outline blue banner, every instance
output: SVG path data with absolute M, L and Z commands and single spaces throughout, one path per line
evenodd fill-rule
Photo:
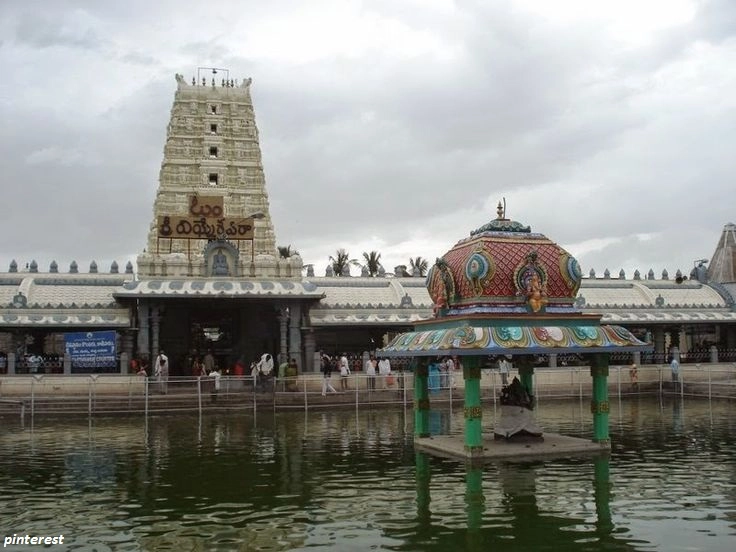
M 112 368 L 116 366 L 116 331 L 102 331 L 98 332 L 65 333 L 65 349 L 71 358 L 72 366 L 78 368 Z

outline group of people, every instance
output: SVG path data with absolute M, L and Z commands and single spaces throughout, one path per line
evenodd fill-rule
M 320 355 L 320 370 L 323 375 L 322 396 L 329 392 L 333 393 L 337 392 L 331 384 L 331 376 L 333 371 L 338 372 L 340 377 L 340 391 L 349 391 L 349 377 L 352 374 L 347 354 L 337 355 L 333 358 L 323 352 Z M 385 389 L 393 385 L 393 376 L 391 370 L 391 365 L 388 358 L 381 358 L 379 361 L 374 355 L 370 355 L 370 357 L 366 360 L 364 368 L 368 383 L 368 387 L 371 391 L 376 389 L 376 379 L 379 379 L 381 389 Z
M 277 376 L 277 380 L 280 384 L 280 390 L 297 391 L 296 377 L 298 374 L 298 365 L 295 358 L 292 358 L 287 361 L 282 362 L 279 366 Z
M 374 355 L 370 355 L 369 359 L 365 362 L 365 372 L 368 377 L 368 387 L 371 391 L 376 389 L 376 376 L 380 377 L 380 388 L 385 389 L 393 384 L 391 372 L 391 365 L 389 359 L 385 357 L 378 361 Z

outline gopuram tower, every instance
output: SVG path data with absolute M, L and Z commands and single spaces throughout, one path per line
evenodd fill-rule
M 266 189 L 258 134 L 250 92 L 251 78 L 238 82 L 229 78 L 229 70 L 200 68 L 196 77 L 187 83 L 182 75 L 176 74 L 177 88 L 173 103 L 154 206 L 154 216 L 149 230 L 146 249 L 136 260 L 140 277 L 201 277 L 224 276 L 240 278 L 301 277 L 302 261 L 298 255 L 279 260 Z
M 190 375 L 193 357 L 209 355 L 220 368 L 242 367 L 268 353 L 281 361 L 294 358 L 301 369 L 310 366 L 315 353 L 314 333 L 302 329 L 303 313 L 323 296 L 315 285 L 301 280 L 302 258 L 295 254 L 281 259 L 277 250 L 250 90 L 250 78 L 238 83 L 223 69 L 200 68 L 190 82 L 176 74 L 177 88 L 174 99 L 146 249 L 137 259 L 139 277 L 124 284 L 114 295 L 117 300 L 128 305 L 135 313 L 136 327 L 126 334 L 124 349 L 152 361 L 164 350 L 171 361 L 171 374 Z

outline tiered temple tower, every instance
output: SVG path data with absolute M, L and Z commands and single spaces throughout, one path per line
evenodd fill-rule
M 736 282 L 736 224 L 730 223 L 725 225 L 723 231 L 709 265 L 708 272 L 708 280 L 719 283 L 731 283 Z
M 152 221 L 145 250 L 138 258 L 138 272 L 141 277 L 301 277 L 302 259 L 298 256 L 279 260 L 266 189 L 258 134 L 250 92 L 251 78 L 238 83 L 230 79 L 228 70 L 208 70 L 203 78 L 201 72 L 188 83 L 182 75 L 176 74 L 177 88 L 171 112 Z

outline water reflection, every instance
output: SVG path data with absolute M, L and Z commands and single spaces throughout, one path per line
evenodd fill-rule
M 63 532 L 71 543 L 99 550 L 204 549 L 210 550 L 379 549 L 404 550 L 730 550 L 736 529 L 736 458 L 734 404 L 711 404 L 677 398 L 662 402 L 639 399 L 619 403 L 611 414 L 613 449 L 611 457 L 474 465 L 427 456 L 412 449 L 412 410 L 314 411 L 273 415 L 191 416 L 78 420 L 37 420 L 33 426 L 22 427 L 16 418 L 0 420 L 0 527 L 5 532 Z M 547 403 L 539 411 L 545 428 L 577 436 L 590 434 L 590 423 L 578 403 Z M 432 412 L 432 431 L 461 432 L 463 426 L 462 409 Z
M 544 494 L 537 491 L 538 471 L 545 471 L 545 464 L 520 462 L 479 465 L 469 463 L 465 465 L 465 488 L 464 497 L 465 527 L 456 527 L 450 530 L 432 523 L 433 515 L 431 509 L 432 495 L 445 498 L 448 488 L 432 488 L 432 463 L 438 461 L 420 451 L 415 454 L 416 482 L 417 528 L 415 545 L 424 549 L 445 547 L 462 541 L 465 550 L 476 551 L 498 548 L 505 550 L 629 550 L 636 548 L 629 542 L 626 528 L 615 533 L 611 512 L 610 458 L 607 454 L 575 465 L 581 477 L 580 483 L 589 485 L 594 497 L 594 515 L 577 517 L 561 516 L 556 512 L 553 504 L 540 504 L 538 498 Z M 501 492 L 490 492 L 490 497 L 496 504 L 486 501 L 484 490 L 484 478 L 486 488 L 496 489 Z M 582 480 L 582 474 L 590 475 L 587 480 Z M 491 519 L 485 515 L 487 509 L 491 514 Z

